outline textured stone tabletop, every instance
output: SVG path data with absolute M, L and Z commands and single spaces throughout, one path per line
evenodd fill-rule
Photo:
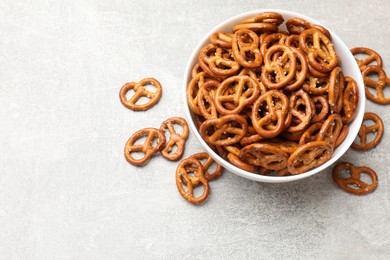
M 218 23 L 236 14 L 260 8 L 279 8 L 298 12 L 317 19 L 338 34 L 349 47 L 364 46 L 377 50 L 384 59 L 386 71 L 390 74 L 390 4 L 389 0 L 303 1 L 239 1 L 235 0 L 185 1 L 120 0 L 116 1 L 1 1 L 0 6 L 0 222 L 0 259 L 369 259 L 389 259 L 390 253 L 390 121 L 389 106 L 380 106 L 368 101 L 365 109 L 380 114 L 386 126 L 384 139 L 376 149 L 363 153 L 349 150 L 342 158 L 358 165 L 368 165 L 378 172 L 379 185 L 376 191 L 366 196 L 354 196 L 339 189 L 332 181 L 329 169 L 301 181 L 282 184 L 255 183 L 227 172 L 217 181 L 211 183 L 211 196 L 203 206 L 194 206 L 186 202 L 177 191 L 174 178 L 177 162 L 169 162 L 161 157 L 154 157 L 145 167 L 137 168 L 127 163 L 123 155 L 124 144 L 132 133 L 144 127 L 159 127 L 163 120 L 172 116 L 185 116 L 181 94 L 184 69 L 193 49 L 201 38 Z M 156 77 L 163 85 L 163 95 L 158 105 L 146 112 L 133 112 L 123 107 L 118 98 L 119 89 L 126 82 L 139 80 L 146 77 Z M 186 148 L 185 157 L 203 149 L 191 133 Z

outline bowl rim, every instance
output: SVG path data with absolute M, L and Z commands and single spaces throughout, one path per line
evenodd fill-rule
M 238 14 L 227 19 L 214 26 L 198 43 L 192 52 L 186 66 L 183 81 L 183 93 L 185 108 L 185 113 L 192 131 L 202 146 L 212 158 L 224 168 L 233 173 L 244 178 L 255 181 L 271 183 L 282 183 L 300 180 L 306 178 L 322 171 L 329 167 L 341 157 L 349 148 L 356 137 L 362 123 L 365 110 L 365 96 L 364 85 L 360 70 L 356 62 L 348 63 L 352 71 L 359 71 L 358 78 L 354 77 L 359 89 L 359 103 L 357 113 L 354 119 L 349 125 L 354 124 L 360 126 L 353 128 L 349 127 L 349 133 L 345 140 L 337 147 L 338 155 L 335 157 L 333 152 L 331 159 L 319 166 L 301 174 L 288 176 L 271 176 L 261 175 L 249 172 L 237 167 L 221 157 L 220 155 L 213 151 L 200 135 L 194 123 L 189 106 L 188 105 L 186 95 L 186 90 L 191 73 L 192 68 L 196 63 L 197 57 L 200 50 L 207 42 L 212 33 L 219 31 L 224 27 L 236 20 L 243 20 L 263 12 L 275 12 L 280 13 L 283 17 L 284 15 L 301 18 L 311 23 L 320 25 L 326 28 L 330 33 L 332 37 L 332 42 L 336 48 L 335 40 L 340 48 L 348 50 L 345 55 L 349 56 L 349 60 L 355 60 L 345 43 L 331 30 L 318 21 L 305 15 L 292 11 L 280 9 L 258 9 Z

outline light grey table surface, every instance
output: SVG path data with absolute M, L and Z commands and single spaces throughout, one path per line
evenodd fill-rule
M 379 186 L 373 194 L 361 197 L 351 195 L 336 187 L 328 170 L 302 181 L 283 184 L 267 184 L 250 181 L 227 172 L 217 181 L 211 183 L 211 196 L 203 206 L 192 206 L 179 195 L 175 183 L 176 162 L 170 162 L 161 157 L 154 157 L 145 167 L 136 168 L 126 162 L 123 155 L 124 144 L 132 133 L 147 126 L 158 127 L 163 120 L 172 116 L 184 116 L 184 104 L 181 96 L 184 68 L 196 43 L 213 27 L 227 18 L 246 11 L 263 8 L 277 8 L 295 11 L 315 18 L 336 32 L 349 47 L 368 46 L 382 54 L 389 74 L 390 54 L 390 2 L 386 0 L 370 1 L 232 1 L 148 1 L 0 1 L 0 259 L 369 259 L 390 259 L 390 163 L 389 106 L 380 106 L 367 101 L 366 110 L 381 114 L 386 126 L 386 133 L 380 145 L 374 150 L 364 153 L 349 151 L 341 159 L 374 168 L 378 172 Z M 156 77 L 163 85 L 163 96 L 158 105 L 144 113 L 130 111 L 122 106 L 118 97 L 119 88 L 126 82 L 139 80 L 145 77 Z M 203 149 L 191 133 L 186 148 L 185 157 Z

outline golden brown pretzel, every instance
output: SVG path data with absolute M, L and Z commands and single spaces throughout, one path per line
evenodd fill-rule
M 364 80 L 365 86 L 365 92 L 368 99 L 376 103 L 384 105 L 390 104 L 390 97 L 385 97 L 385 96 L 383 88 L 387 86 L 390 86 L 390 78 L 387 77 L 386 73 L 380 66 L 374 65 L 369 65 L 371 66 L 367 66 L 362 72 L 362 75 Z M 368 77 L 368 76 L 373 74 L 378 74 L 378 80 L 376 81 Z M 373 88 L 376 90 L 376 95 L 371 93 L 368 89 L 368 87 Z
M 124 153 L 126 160 L 130 163 L 137 166 L 141 166 L 146 164 L 154 154 L 158 153 L 165 145 L 166 138 L 165 138 L 164 134 L 157 129 L 153 128 L 144 128 L 134 133 L 128 140 L 125 146 Z M 144 155 L 142 158 L 136 158 L 132 156 L 132 153 L 137 153 L 138 151 Z M 140 138 L 146 137 L 145 143 L 141 144 L 135 144 L 137 140 L 142 139 Z M 153 146 L 153 141 L 156 139 L 155 146 Z
M 261 79 L 262 83 L 269 89 L 279 89 L 284 87 L 292 81 L 296 74 L 296 57 L 293 50 L 289 46 L 277 44 L 270 47 L 266 53 L 264 57 L 264 64 L 262 68 L 262 72 Z M 280 52 L 279 57 L 275 60 L 271 59 L 273 55 Z
M 193 204 L 200 204 L 208 198 L 210 192 L 210 188 L 207 180 L 204 175 L 204 170 L 202 165 L 197 159 L 193 158 L 187 158 L 180 162 L 177 168 L 176 173 L 176 183 L 178 190 L 182 197 L 188 201 Z M 195 197 L 194 192 L 194 188 L 200 185 L 204 186 L 203 187 L 203 193 L 199 197 Z M 187 190 L 184 189 L 184 186 L 186 186 Z
M 233 34 L 224 32 L 214 32 L 210 38 L 211 43 L 215 45 L 216 46 L 223 48 L 228 49 L 232 47 L 232 42 Z
M 283 18 L 279 13 L 273 12 L 264 12 L 254 16 L 256 17 L 249 18 L 243 21 L 242 23 L 267 23 L 274 24 L 278 26 L 283 23 L 284 19 Z
M 287 20 L 286 25 L 287 29 L 290 34 L 301 34 L 304 30 L 309 29 L 311 28 L 311 24 L 302 18 L 295 17 Z
M 160 131 L 165 134 L 165 130 L 168 130 L 170 134 L 165 146 L 161 151 L 162 156 L 167 159 L 173 161 L 179 160 L 182 156 L 184 152 L 185 146 L 185 142 L 189 135 L 189 131 L 187 123 L 185 119 L 180 117 L 171 117 L 163 122 L 160 127 Z M 177 133 L 174 127 L 175 124 L 182 126 L 183 131 L 181 134 Z M 172 153 L 174 146 L 176 146 L 176 150 Z
M 263 60 L 261 54 L 259 50 L 259 38 L 256 33 L 248 29 L 240 29 L 234 33 L 232 41 L 232 52 L 235 59 L 240 65 L 246 68 L 255 68 L 261 65 Z M 249 59 L 248 55 L 252 56 Z
M 378 53 L 371 49 L 363 47 L 357 47 L 350 49 L 350 50 L 354 56 L 357 54 L 364 54 L 368 55 L 366 58 L 361 60 L 355 57 L 356 61 L 357 62 L 360 69 L 362 71 L 373 62 L 375 61 L 378 66 L 382 67 L 383 65 L 381 56 Z
M 283 88 L 288 91 L 293 91 L 299 89 L 305 81 L 308 71 L 308 65 L 305 53 L 301 50 L 297 48 L 293 47 L 290 47 L 294 54 L 295 54 L 297 62 L 297 66 L 295 78 L 286 86 Z
M 323 141 L 327 142 L 332 145 L 333 149 L 335 147 L 336 141 L 341 131 L 343 125 L 341 117 L 339 114 L 331 114 L 325 121 L 322 126 L 318 135 L 317 141 Z
M 235 114 L 239 113 L 247 106 L 253 103 L 257 99 L 260 94 L 260 89 L 258 84 L 255 80 L 248 76 L 233 76 L 228 78 L 221 83 L 216 91 L 215 96 L 215 105 L 218 112 L 224 115 L 231 114 Z M 226 107 L 226 103 L 231 104 L 229 107 Z M 232 94 L 229 94 L 231 90 Z
M 204 170 L 204 174 L 205 178 L 209 181 L 213 180 L 217 178 L 223 173 L 223 169 L 222 166 L 215 162 L 211 156 L 208 153 L 204 152 L 200 152 L 202 153 L 197 153 L 190 156 L 190 158 L 194 158 L 201 162 Z M 209 169 L 214 162 L 216 165 L 216 167 L 214 171 L 213 172 L 209 172 Z M 203 164 L 202 161 L 205 160 L 205 161 Z
M 300 35 L 300 48 L 305 51 L 308 55 L 308 61 L 313 68 L 323 73 L 330 72 L 338 63 L 335 50 L 331 41 L 327 36 L 317 29 L 313 28 L 303 31 Z
M 377 175 L 374 170 L 368 167 L 364 166 L 357 167 L 350 163 L 346 162 L 339 163 L 333 168 L 332 175 L 334 181 L 339 187 L 348 192 L 357 195 L 364 195 L 370 193 L 375 190 L 378 184 L 378 179 Z M 366 173 L 371 179 L 371 184 L 366 183 L 361 180 L 361 173 Z M 350 177 L 346 178 L 340 178 L 339 174 L 341 170 L 346 170 L 350 172 Z
M 198 63 L 200 68 L 206 75 L 212 79 L 214 79 L 218 81 L 223 81 L 226 77 L 215 74 L 213 71 L 212 72 L 208 64 L 205 60 L 208 60 L 203 58 L 205 58 L 205 56 L 204 52 L 201 51 L 204 49 L 202 49 L 198 56 Z M 211 56 L 213 56 L 212 53 Z
M 195 114 L 200 115 L 201 115 L 201 113 L 198 106 L 198 95 L 200 87 L 205 83 L 207 79 L 205 78 L 207 77 L 205 72 L 200 72 L 191 79 L 187 86 L 186 93 L 187 102 L 189 107 Z
M 340 113 L 342 107 L 344 87 L 344 77 L 340 67 L 335 67 L 332 71 L 330 75 L 329 85 L 328 92 L 328 97 L 330 110 L 335 113 Z
M 248 128 L 248 124 L 244 117 L 237 114 L 223 116 L 217 119 L 208 119 L 202 123 L 199 129 L 199 133 L 207 143 L 215 145 L 228 145 L 233 144 L 238 142 L 246 135 Z
M 289 101 L 286 95 L 281 92 L 277 90 L 271 90 L 260 96 L 257 100 L 253 105 L 251 119 L 253 126 L 257 132 L 259 134 L 264 137 L 271 138 L 275 137 L 283 131 L 285 127 L 285 121 L 288 111 Z M 261 113 L 265 112 L 263 113 L 265 114 L 259 115 L 259 109 L 262 110 Z
M 217 118 L 218 117 L 218 113 L 215 104 L 215 93 L 220 84 L 218 81 L 214 80 L 209 80 L 201 86 L 198 92 L 197 96 L 198 100 L 197 102 L 200 113 L 207 119 Z
M 360 143 L 354 142 L 351 147 L 354 149 L 361 151 L 366 151 L 372 149 L 376 146 L 378 145 L 382 138 L 384 133 L 384 125 L 382 120 L 377 114 L 370 112 L 366 112 L 363 119 L 363 123 L 361 126 L 359 131 L 358 136 L 360 140 Z M 371 142 L 367 142 L 367 134 L 370 133 L 375 133 L 376 131 L 376 135 L 375 137 Z M 368 126 L 364 124 L 365 120 L 371 120 L 376 124 Z
M 259 143 L 255 143 L 242 148 L 239 157 L 244 161 L 246 161 L 252 165 L 260 166 L 266 169 L 275 170 L 280 170 L 286 168 L 288 158 L 288 154 L 279 148 L 273 145 L 269 144 Z
M 310 170 L 323 164 L 331 158 L 333 152 L 333 148 L 329 143 L 322 141 L 316 141 L 310 142 L 305 144 L 301 146 L 291 155 L 288 160 L 287 167 L 289 172 L 294 175 L 301 174 Z
M 202 48 L 199 55 L 199 59 L 206 63 L 211 72 L 216 75 L 222 77 L 226 77 L 237 73 L 240 68 L 240 64 L 231 58 L 230 51 L 223 49 L 212 44 L 209 44 Z
M 292 120 L 298 122 L 295 124 L 290 126 L 287 130 L 287 132 L 298 132 L 304 130 L 309 124 L 312 118 L 315 113 L 314 108 L 314 104 L 312 104 L 312 101 L 309 96 L 304 90 L 300 89 L 299 91 L 295 92 L 290 96 L 289 105 L 289 111 L 292 116 Z M 303 112 L 300 108 L 304 106 L 305 110 Z
M 321 122 L 325 120 L 328 115 L 329 110 L 329 106 L 327 98 L 324 96 L 314 96 L 312 99 L 313 102 L 315 106 L 315 114 L 311 121 L 313 123 Z
M 346 78 L 345 76 L 345 83 L 346 81 L 345 88 L 343 94 L 343 105 L 341 113 L 342 117 L 342 120 L 344 124 L 349 124 L 355 117 L 357 110 L 359 102 L 359 91 L 358 86 L 356 82 L 353 78 L 347 76 Z
M 119 94 L 121 103 L 126 107 L 132 110 L 137 111 L 143 111 L 148 109 L 155 105 L 159 100 L 162 94 L 162 88 L 160 82 L 153 78 L 146 78 L 136 83 L 135 82 L 127 83 L 122 87 Z M 147 103 L 137 104 L 137 101 L 142 97 L 146 97 L 150 99 Z M 151 92 L 144 87 L 149 84 L 155 86 L 156 92 Z M 126 94 L 129 90 L 134 90 L 135 94 L 127 101 Z

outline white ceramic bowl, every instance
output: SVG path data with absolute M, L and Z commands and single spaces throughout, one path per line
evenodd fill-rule
M 185 109 L 191 130 L 202 145 L 213 158 L 226 169 L 240 176 L 251 180 L 263 182 L 276 183 L 289 182 L 305 178 L 313 175 L 321 171 L 330 166 L 344 154 L 351 145 L 357 135 L 363 119 L 365 104 L 365 93 L 363 80 L 358 66 L 354 58 L 349 49 L 339 37 L 325 26 L 319 22 L 311 18 L 301 14 L 289 11 L 274 9 L 262 9 L 254 11 L 247 12 L 234 16 L 219 24 L 203 37 L 192 53 L 185 70 L 183 85 L 183 96 L 185 104 Z M 193 121 L 193 115 L 187 104 L 186 95 L 186 87 L 191 78 L 191 69 L 196 64 L 198 54 L 203 46 L 209 43 L 209 39 L 212 34 L 217 31 L 230 32 L 233 26 L 240 23 L 245 19 L 252 17 L 261 12 L 276 12 L 281 14 L 286 22 L 289 18 L 298 17 L 304 19 L 309 22 L 314 24 L 318 24 L 323 26 L 330 31 L 335 49 L 342 62 L 341 66 L 344 74 L 355 79 L 359 88 L 359 104 L 357 114 L 354 120 L 349 124 L 349 133 L 344 141 L 334 152 L 330 160 L 320 166 L 302 174 L 290 176 L 268 176 L 260 175 L 246 171 L 235 166 L 225 160 L 211 149 L 203 139 L 199 133 Z M 278 28 L 285 29 L 285 23 Z

